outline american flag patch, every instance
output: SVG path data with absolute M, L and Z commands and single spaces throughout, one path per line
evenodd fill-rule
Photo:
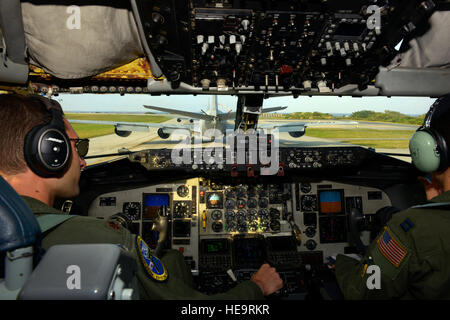
M 398 267 L 407 255 L 407 250 L 396 241 L 391 235 L 387 229 L 386 229 L 382 235 L 377 241 L 377 245 L 380 251 L 388 261 L 396 267 Z

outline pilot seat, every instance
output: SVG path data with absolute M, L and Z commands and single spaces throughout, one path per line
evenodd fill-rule
M 137 265 L 134 257 L 118 245 L 110 244 L 92 244 L 56 245 L 49 248 L 46 253 L 41 247 L 42 233 L 39 222 L 23 200 L 0 175 L 0 299 L 5 300 L 21 299 L 25 300 L 36 299 L 67 300 L 71 299 L 118 300 L 138 299 L 137 280 Z

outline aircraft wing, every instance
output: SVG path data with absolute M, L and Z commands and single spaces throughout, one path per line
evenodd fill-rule
M 268 130 L 276 129 L 280 132 L 288 132 L 292 136 L 297 138 L 303 136 L 307 127 L 312 127 L 338 125 L 358 125 L 358 121 L 320 121 L 308 122 L 285 122 L 263 123 L 258 124 L 258 128 Z
M 190 112 L 173 109 L 160 107 L 143 105 L 145 108 L 164 112 L 168 112 L 168 113 L 180 115 L 196 119 L 201 119 L 209 121 L 214 121 L 215 117 L 210 115 L 197 113 Z
M 264 113 L 272 112 L 282 110 L 287 109 L 287 106 L 283 107 L 277 107 L 267 108 L 263 108 L 261 112 Z
M 223 121 L 224 120 L 228 120 L 235 119 L 236 115 L 236 112 L 228 112 L 230 113 L 226 113 L 218 115 L 219 119 Z M 262 113 L 267 113 L 282 110 L 286 109 L 288 107 L 275 107 L 271 108 L 263 108 L 261 112 Z
M 183 129 L 192 130 L 192 125 L 172 124 L 161 123 L 127 122 L 107 121 L 85 120 L 71 120 L 67 120 L 71 123 L 97 124 L 100 125 L 110 125 L 114 126 L 117 130 L 122 131 L 134 131 L 147 132 L 149 128 L 177 129 Z

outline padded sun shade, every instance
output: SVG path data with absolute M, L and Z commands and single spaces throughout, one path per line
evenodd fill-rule
M 76 0 L 64 5 L 69 1 L 61 1 L 56 5 L 41 5 L 37 2 L 22 2 L 22 9 L 24 26 L 30 62 L 42 68 L 48 73 L 62 79 L 74 79 L 92 76 L 122 65 L 144 55 L 144 51 L 139 36 L 133 15 L 129 8 L 120 8 L 95 5 L 77 5 Z
M 427 32 L 421 36 L 413 39 L 409 43 L 410 48 L 405 52 L 398 55 L 391 63 L 391 67 L 397 66 L 409 68 L 450 68 L 450 46 L 448 45 L 450 42 L 450 11 L 436 11 L 430 18 L 429 22 L 431 26 Z

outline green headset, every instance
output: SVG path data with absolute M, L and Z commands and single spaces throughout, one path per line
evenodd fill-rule
M 436 100 L 426 115 L 423 125 L 417 130 L 411 138 L 409 143 L 409 147 L 413 165 L 422 172 L 430 173 L 436 171 L 443 171 L 450 165 L 449 161 L 450 157 L 450 151 L 448 147 L 447 142 L 443 136 L 432 127 L 435 120 L 444 114 L 450 111 L 450 93 Z

